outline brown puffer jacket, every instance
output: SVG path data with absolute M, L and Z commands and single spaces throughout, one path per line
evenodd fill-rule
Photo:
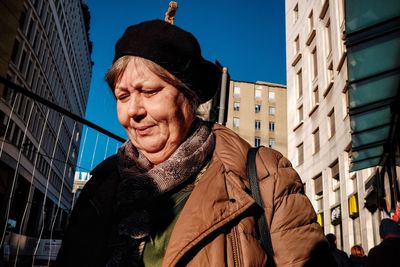
M 206 171 L 199 181 L 184 207 L 172 233 L 163 262 L 163 266 L 265 266 L 266 256 L 257 238 L 255 216 L 257 210 L 253 199 L 248 192 L 248 182 L 246 176 L 246 156 L 250 145 L 233 132 L 223 126 L 215 125 L 213 131 L 216 137 L 216 146 L 211 163 Z M 277 266 L 331 266 L 331 260 L 321 227 L 316 222 L 316 216 L 311 204 L 303 192 L 303 185 L 297 173 L 291 166 L 290 162 L 277 151 L 267 148 L 261 148 L 256 156 L 257 171 L 260 181 L 260 189 L 265 208 L 265 214 L 270 228 L 273 248 L 275 253 L 274 259 Z

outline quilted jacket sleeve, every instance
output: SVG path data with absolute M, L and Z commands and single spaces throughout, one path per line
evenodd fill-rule
M 275 261 L 278 267 L 281 266 L 335 266 L 321 227 L 316 221 L 316 215 L 312 206 L 308 198 L 304 193 L 302 181 L 290 162 L 277 151 L 267 148 L 261 148 L 256 159 L 257 167 L 257 171 L 260 181 L 260 189 L 262 198 L 264 202 L 266 216 L 270 228 L 272 243 L 275 255 Z

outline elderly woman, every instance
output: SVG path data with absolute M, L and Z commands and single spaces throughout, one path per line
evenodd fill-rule
M 106 80 L 116 96 L 118 119 L 127 131 L 129 139 L 119 150 L 118 154 L 107 159 L 92 171 L 92 177 L 84 188 L 72 213 L 68 229 L 58 256 L 56 266 L 266 266 L 267 257 L 258 239 L 257 220 L 261 211 L 249 193 L 249 184 L 246 175 L 246 157 L 250 145 L 233 132 L 219 124 L 213 125 L 196 117 L 196 109 L 215 95 L 220 81 L 221 71 L 217 66 L 202 57 L 199 44 L 193 35 L 180 28 L 159 20 L 152 20 L 129 27 L 116 44 L 114 63 L 106 75 Z M 302 182 L 288 161 L 278 152 L 268 148 L 260 148 L 256 158 L 261 191 L 275 255 L 273 259 L 277 266 L 328 266 L 317 261 L 329 256 L 324 248 L 324 237 L 310 202 L 303 193 Z

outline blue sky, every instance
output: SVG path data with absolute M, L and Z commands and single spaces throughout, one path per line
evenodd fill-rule
M 175 25 L 193 33 L 199 41 L 202 49 L 203 56 L 211 61 L 218 60 L 222 65 L 227 67 L 233 80 L 247 81 L 251 82 L 263 81 L 286 84 L 285 29 L 285 19 L 284 0 L 254 0 L 250 1 L 236 0 L 178 0 L 178 8 L 175 18 Z M 88 104 L 85 118 L 120 136 L 126 137 L 124 129 L 119 125 L 115 110 L 115 102 L 111 92 L 104 80 L 104 75 L 111 64 L 114 54 L 114 47 L 115 43 L 129 25 L 152 19 L 163 19 L 170 0 L 120 0 L 116 1 L 94 0 L 87 0 L 91 16 L 90 38 L 93 43 L 93 51 L 92 58 L 94 65 Z M 81 151 L 77 164 L 89 170 L 105 157 L 114 153 L 118 145 L 104 137 L 89 130 L 85 139 L 85 129 L 82 134 Z

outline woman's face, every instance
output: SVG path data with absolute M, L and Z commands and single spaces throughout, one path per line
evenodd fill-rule
M 153 164 L 158 164 L 166 160 L 179 146 L 185 138 L 194 119 L 190 109 L 189 101 L 178 89 L 163 80 L 155 74 L 141 61 L 131 59 L 121 77 L 117 82 L 115 88 L 115 94 L 117 101 L 117 108 L 118 118 L 120 122 L 126 130 L 129 138 L 135 147 L 141 151 Z

